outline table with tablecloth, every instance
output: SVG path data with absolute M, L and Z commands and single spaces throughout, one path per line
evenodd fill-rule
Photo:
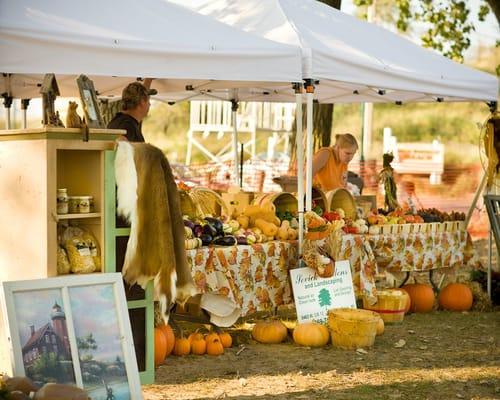
M 423 272 L 436 269 L 461 267 L 477 260 L 475 256 L 471 236 L 464 230 L 457 230 L 453 232 L 424 232 L 389 234 L 365 235 L 375 256 L 378 268 L 394 272 Z
M 276 307 L 292 303 L 293 299 L 290 286 L 288 270 L 296 267 L 298 259 L 297 242 L 272 241 L 270 242 L 226 247 L 222 246 L 207 246 L 187 251 L 188 261 L 191 266 L 195 283 L 200 292 L 210 292 L 224 295 L 235 302 L 241 309 L 243 316 L 259 311 L 268 311 Z

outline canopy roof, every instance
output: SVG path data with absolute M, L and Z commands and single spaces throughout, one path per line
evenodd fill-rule
M 315 0 L 164 0 L 175 2 L 243 30 L 280 43 L 300 46 L 302 50 L 302 61 L 303 77 L 320 81 L 316 86 L 316 98 L 321 102 L 384 102 L 433 101 L 437 100 L 450 101 L 477 100 L 496 101 L 498 94 L 498 81 L 496 77 L 452 61 L 430 50 L 425 49 L 394 33 L 346 14 Z M 292 92 L 287 88 L 277 94 L 277 100 L 293 100 Z
M 89 75 L 100 94 L 119 94 L 125 83 L 138 77 L 163 78 L 155 83 L 164 91 L 185 90 L 186 85 L 208 89 L 217 87 L 227 89 L 264 84 L 271 87 L 276 82 L 288 84 L 302 79 L 299 48 L 258 37 L 177 5 L 159 0 L 122 0 L 118 2 L 91 0 L 77 2 L 64 0 L 0 0 L 0 72 L 4 74 L 0 79 L 0 93 L 6 92 L 15 97 L 29 98 L 39 96 L 39 86 L 45 73 L 55 73 L 62 96 L 78 95 L 75 79 L 80 74 Z

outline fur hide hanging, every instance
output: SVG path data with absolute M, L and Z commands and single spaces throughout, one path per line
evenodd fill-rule
M 132 143 L 125 141 L 118 141 L 115 162 L 115 173 L 117 188 L 117 213 L 127 219 L 131 225 L 131 230 L 122 271 L 125 281 L 131 285 L 136 283 L 144 288 L 149 280 L 154 279 L 155 296 L 160 302 L 162 314 L 167 323 L 170 309 L 175 302 L 182 304 L 197 292 L 187 260 L 184 243 L 184 228 L 179 197 L 176 184 L 168 161 L 160 149 L 145 143 Z

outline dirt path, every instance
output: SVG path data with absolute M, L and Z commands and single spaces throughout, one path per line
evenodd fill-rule
M 410 315 L 401 324 L 387 326 L 384 334 L 377 339 L 374 347 L 365 354 L 354 351 L 343 351 L 330 346 L 318 349 L 305 348 L 294 345 L 289 338 L 288 342 L 278 345 L 264 345 L 253 342 L 250 335 L 250 323 L 231 331 L 236 343 L 220 357 L 203 356 L 169 357 L 166 364 L 159 367 L 156 372 L 156 384 L 142 387 L 145 400 L 176 399 L 358 399 L 500 399 L 500 311 L 486 313 L 458 313 L 438 312 Z M 401 349 L 393 346 L 402 338 L 406 343 Z M 237 355 L 244 345 L 244 350 Z

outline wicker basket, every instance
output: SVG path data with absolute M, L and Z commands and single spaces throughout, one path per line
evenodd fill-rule
M 280 193 L 271 193 L 256 195 L 253 199 L 252 204 L 261 206 L 267 203 L 271 203 L 273 205 L 276 212 L 283 212 L 288 211 L 292 213 L 292 214 L 296 214 L 298 210 L 298 200 L 293 194 L 286 192 Z
M 350 192 L 343 188 L 339 188 L 328 192 L 326 194 L 328 210 L 333 211 L 338 208 L 342 208 L 344 211 L 347 218 L 354 220 L 356 219 L 357 213 L 356 204 L 354 199 Z
M 327 212 L 330 210 L 329 205 L 329 203 L 325 194 L 320 188 L 313 187 L 312 190 L 312 201 L 324 211 Z
M 191 219 L 197 218 L 198 214 L 195 203 L 194 202 L 189 194 L 189 192 L 183 190 L 179 190 L 178 193 L 179 193 L 181 209 L 182 215 L 186 215 Z
M 344 349 L 355 349 L 361 347 L 369 347 L 373 346 L 375 340 L 377 325 L 380 318 L 378 314 L 372 311 L 346 308 L 329 310 L 328 315 L 328 323 L 331 333 L 332 343 L 337 347 Z
M 386 323 L 399 322 L 403 321 L 405 313 L 405 306 L 406 298 L 401 290 L 382 290 L 377 292 L 377 303 L 370 305 L 364 297 L 363 300 L 363 308 L 376 312 L 377 312 Z

